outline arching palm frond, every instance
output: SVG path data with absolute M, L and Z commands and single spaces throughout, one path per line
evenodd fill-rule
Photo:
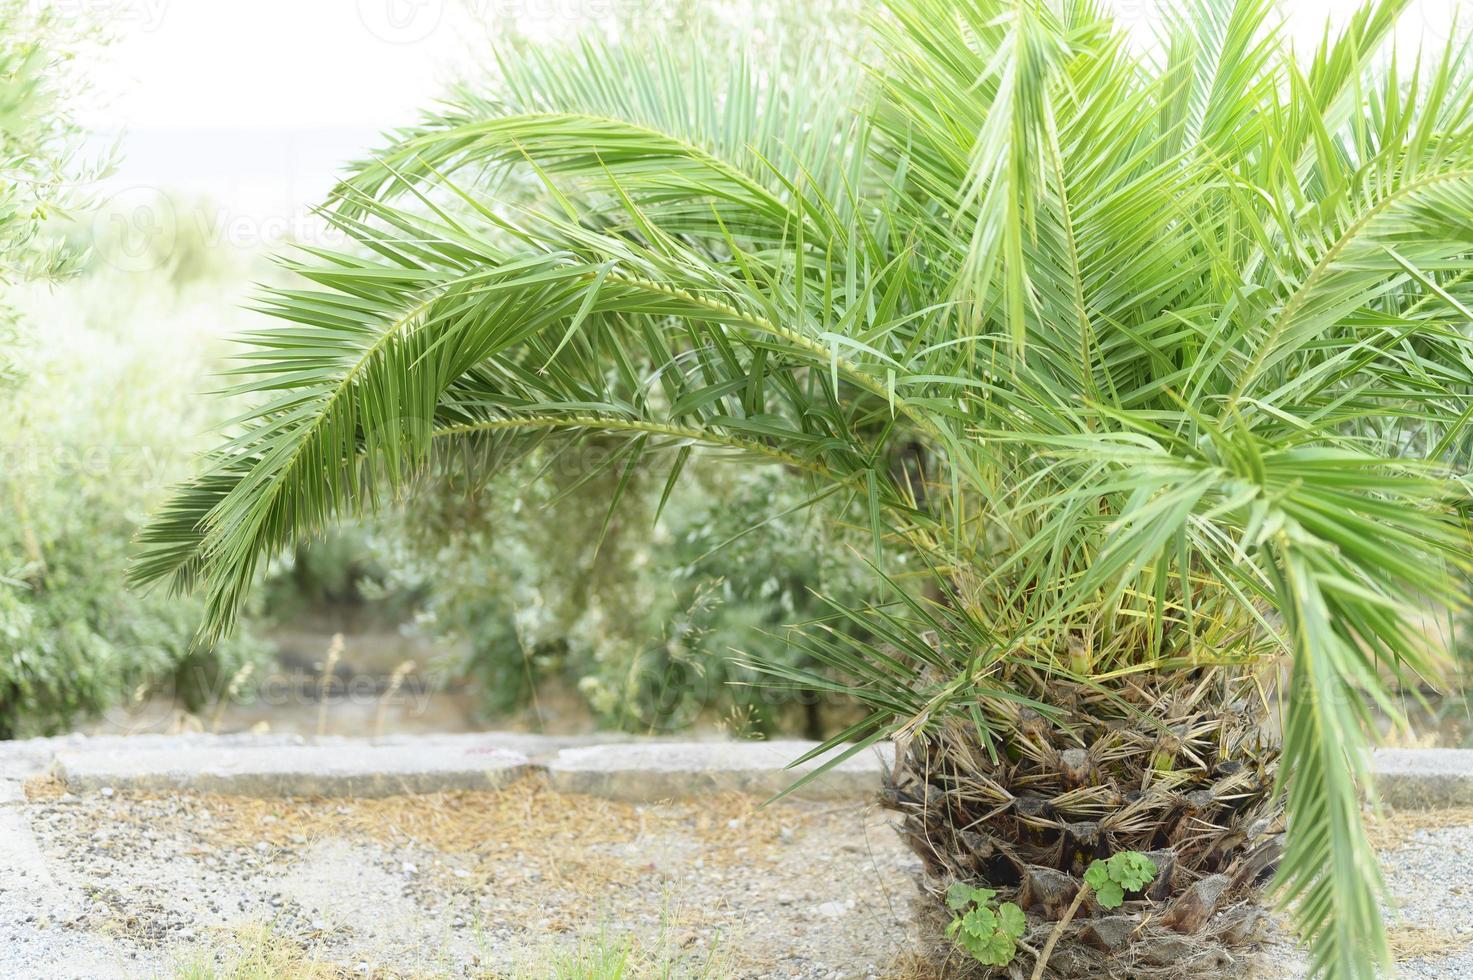
M 235 390 L 256 404 L 144 535 L 137 578 L 209 590 L 208 637 L 228 629 L 260 562 L 340 517 L 370 511 L 450 467 L 492 475 L 526 452 L 595 435 L 622 445 L 598 470 L 660 459 L 674 483 L 692 452 L 783 466 L 808 478 L 812 496 L 863 500 L 876 540 L 910 548 L 936 572 L 939 602 L 899 592 L 896 608 L 834 611 L 863 621 L 874 643 L 819 629 L 799 640 L 836 674 L 779 669 L 781 682 L 844 687 L 875 713 L 831 742 L 913 736 L 964 718 L 980 733 L 1047 706 L 1012 684 L 1021 677 L 1066 677 L 1116 699 L 1135 679 L 1263 660 L 1283 651 L 1293 663 L 1282 749 L 1290 835 L 1279 878 L 1327 976 L 1367 978 L 1386 957 L 1376 866 L 1361 825 L 1366 715 L 1393 677 L 1435 673 L 1436 659 L 1413 625 L 1418 604 L 1456 602 L 1450 568 L 1468 563 L 1466 454 L 1473 382 L 1473 86 L 1463 46 L 1451 45 L 1412 79 L 1373 57 L 1404 4 L 1371 2 L 1303 65 L 1292 58 L 1264 0 L 1196 0 L 1168 23 L 1159 49 L 1144 55 L 1088 0 L 910 0 L 876 19 L 869 81 L 781 79 L 747 65 L 684 75 L 659 55 L 593 47 L 508 62 L 496 93 L 470 97 L 357 168 L 335 192 L 329 215 L 356 248 L 308 251 L 289 265 L 307 285 L 265 296 L 278 325 L 250 336 Z M 924 447 L 924 488 L 895 465 L 912 446 Z

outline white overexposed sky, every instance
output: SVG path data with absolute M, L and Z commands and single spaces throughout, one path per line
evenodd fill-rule
M 568 34 L 634 0 L 36 0 L 73 15 L 99 18 L 110 24 L 115 41 L 84 67 L 95 94 L 82 119 L 102 139 L 122 135 L 123 162 L 108 188 L 123 195 L 160 187 L 209 197 L 269 238 L 291 230 L 286 225 L 327 190 L 338 165 L 374 147 L 381 131 L 409 123 L 451 82 L 490 57 L 499 24 L 512 17 L 524 33 L 547 37 Z M 1419 36 L 1445 41 L 1454 19 L 1473 21 L 1473 0 L 1414 0 L 1398 43 L 1411 48 Z M 1342 25 L 1358 6 L 1353 0 L 1290 0 L 1284 5 L 1295 37 L 1307 44 L 1317 38 L 1326 19 Z M 1120 15 L 1146 32 L 1163 0 L 1111 0 Z

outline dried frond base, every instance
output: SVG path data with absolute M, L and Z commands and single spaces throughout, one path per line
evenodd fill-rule
M 904 815 L 899 831 L 923 861 L 922 891 L 940 926 L 949 920 L 943 897 L 953 881 L 997 890 L 999 901 L 1015 901 L 1028 915 L 1030 929 L 1008 974 L 1027 977 L 1038 951 L 1076 896 L 1089 863 L 1122 851 L 1143 851 L 1158 867 L 1156 878 L 1117 909 L 1105 910 L 1087 896 L 1049 960 L 1050 977 L 1170 977 L 1230 974 L 1241 958 L 1231 951 L 1263 940 L 1267 920 L 1253 903 L 1277 865 L 1282 845 L 1282 813 L 1272 795 L 1277 749 L 1263 736 L 1263 713 L 1248 694 L 1247 678 L 1218 669 L 1141 677 L 1105 691 L 1020 671 L 1015 684 L 1038 701 L 1058 709 L 1051 718 L 1009 705 L 987 704 L 986 716 L 1007 719 L 986 740 L 970 722 L 954 721 L 902 748 L 885 793 L 885 804 Z
M 1130 944 L 1114 952 L 1095 948 L 1094 926 L 1087 921 L 1070 923 L 1049 959 L 1047 977 L 1077 980 L 1177 980 L 1187 977 L 1235 978 L 1253 976 L 1252 948 L 1275 938 L 1277 928 L 1271 915 L 1248 899 L 1218 912 L 1210 928 L 1197 935 L 1186 935 L 1154 925 L 1139 913 L 1120 918 L 1130 920 L 1118 931 L 1133 934 Z M 995 969 L 976 962 L 941 935 L 951 914 L 925 894 L 915 900 L 917 924 L 931 942 L 914 951 L 917 963 L 911 967 L 914 976 L 935 980 L 979 980 L 1002 977 L 1012 980 L 1030 980 L 1038 954 L 1056 925 L 1030 915 L 1029 928 L 1019 947 L 1019 954 L 1007 968 Z M 919 963 L 928 964 L 929 972 L 921 971 Z M 1113 922 L 1104 927 L 1113 931 Z

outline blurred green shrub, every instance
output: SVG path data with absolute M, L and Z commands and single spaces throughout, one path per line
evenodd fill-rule
M 19 351 L 19 381 L 0 393 L 0 408 L 7 420 L 0 450 L 0 609 L 0 734 L 13 736 L 57 731 L 80 719 L 153 692 L 173 693 L 187 710 L 199 707 L 245 663 L 264 656 L 265 649 L 245 631 L 217 649 L 191 652 L 190 643 L 202 615 L 199 600 L 128 590 L 124 574 L 133 534 L 169 484 L 188 472 L 191 456 L 224 407 L 193 396 L 208 374 L 214 341 L 199 325 L 227 320 L 224 329 L 240 329 L 239 315 L 220 309 L 221 283 L 204 281 L 179 294 L 156 277 L 100 266 L 54 290 L 36 286 L 15 296 L 23 318 L 47 327 Z
M 244 633 L 214 650 L 191 653 L 189 644 L 201 616 L 197 601 L 128 593 L 121 585 L 129 544 L 143 510 L 138 499 L 115 483 L 114 474 L 82 468 L 65 473 L 59 485 L 52 476 L 28 478 L 8 472 L 0 481 L 15 519 L 0 527 L 0 649 L 0 737 L 58 732 L 76 720 L 157 691 L 174 692 L 181 706 L 196 711 L 247 661 L 265 652 Z
M 799 656 L 787 643 L 787 627 L 826 615 L 820 594 L 846 604 L 864 604 L 873 583 L 859 551 L 869 538 L 841 539 L 805 502 L 803 482 L 777 469 L 747 471 L 692 462 L 655 520 L 665 474 L 635 470 L 608 525 L 609 503 L 623 474 L 615 466 L 587 477 L 597 460 L 525 461 L 527 480 L 504 480 L 490 486 L 447 488 L 408 515 L 384 521 L 383 536 L 392 548 L 390 585 L 421 593 L 420 628 L 460 641 L 464 659 L 452 668 L 472 681 L 490 715 L 526 706 L 540 683 L 575 689 L 600 724 L 637 731 L 675 731 L 698 723 L 744 734 L 797 730 L 816 736 L 847 716 L 846 704 L 825 705 L 751 684 L 756 676 L 741 664 L 751 657 L 790 662 Z M 552 479 L 531 480 L 534 466 Z
M 274 563 L 263 584 L 261 608 L 265 615 L 278 623 L 322 609 L 360 610 L 366 614 L 366 623 L 386 627 L 397 626 L 416 615 L 424 598 L 424 584 L 388 565 L 391 546 L 380 540 L 374 528 L 361 525 L 345 525 L 333 529 L 321 538 L 301 543 Z

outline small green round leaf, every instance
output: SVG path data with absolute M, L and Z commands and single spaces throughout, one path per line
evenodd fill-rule
M 998 913 L 1000 931 L 1012 939 L 1020 938 L 1025 930 L 1026 926 L 1026 918 L 1022 910 L 1016 904 L 1010 902 L 1001 904 Z
M 949 908 L 955 911 L 960 911 L 970 904 L 973 890 L 970 886 L 960 882 L 955 882 L 949 887 L 946 898 L 946 903 Z
M 1124 891 L 1119 884 L 1113 881 L 1108 881 L 1101 887 L 1096 889 L 1096 895 L 1099 905 L 1110 910 L 1118 907 L 1123 903 Z

